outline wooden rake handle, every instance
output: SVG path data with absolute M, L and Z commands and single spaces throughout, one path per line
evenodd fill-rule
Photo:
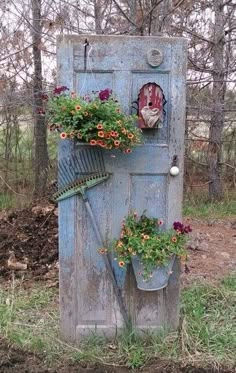
M 112 282 L 114 292 L 118 302 L 122 316 L 127 327 L 130 327 L 130 320 L 126 309 L 124 303 L 121 292 L 116 280 L 110 260 L 107 254 L 104 254 L 103 257 L 106 269 L 109 275 Z M 97 224 L 92 210 L 88 199 L 85 193 L 82 194 L 82 195 L 86 208 L 91 220 L 93 227 L 95 231 L 98 242 L 101 247 L 105 246 L 104 245 L 103 242 L 102 237 Z

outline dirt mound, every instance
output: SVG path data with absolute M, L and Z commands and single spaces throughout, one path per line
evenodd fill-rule
M 222 368 L 202 368 L 190 366 L 181 366 L 180 364 L 169 361 L 153 361 L 153 363 L 146 367 L 139 370 L 131 370 L 125 367 L 118 367 L 97 365 L 93 367 L 83 367 L 79 364 L 73 364 L 68 361 L 64 362 L 58 366 L 49 368 L 48 365 L 43 356 L 36 355 L 32 353 L 19 349 L 11 345 L 4 339 L 0 337 L 0 373 L 50 373 L 126 373 L 130 372 L 151 373 L 221 373 L 232 373 L 235 371 Z
M 32 276 L 36 279 L 41 278 L 54 268 L 58 258 L 58 237 L 57 214 L 57 209 L 55 205 L 51 204 L 44 204 L 40 203 L 40 205 L 34 205 L 22 210 L 15 210 L 1 217 L 0 222 L 0 276 L 6 278 L 10 276 L 13 269 L 16 274 L 24 275 L 25 279 Z

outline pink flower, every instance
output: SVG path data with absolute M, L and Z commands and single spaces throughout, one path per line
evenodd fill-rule
M 110 95 L 112 94 L 112 90 L 108 89 L 104 89 L 106 90 L 101 90 L 99 93 L 99 98 L 101 101 L 105 101 L 109 99 Z
M 69 90 L 69 88 L 65 86 L 59 86 L 61 87 L 56 87 L 53 92 L 55 94 L 53 95 L 58 95 L 67 90 Z

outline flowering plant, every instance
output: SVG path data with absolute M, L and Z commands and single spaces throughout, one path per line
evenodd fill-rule
M 124 152 L 129 153 L 134 146 L 141 141 L 140 129 L 137 128 L 135 124 L 137 118 L 133 115 L 126 115 L 122 112 L 119 104 L 112 95 L 112 91 L 108 89 L 103 90 L 99 92 L 94 92 L 91 97 L 87 95 L 83 97 L 77 96 L 75 92 L 67 93 L 68 88 L 63 86 L 55 89 L 53 97 L 49 100 L 48 105 L 49 110 L 50 130 L 60 130 L 60 136 L 62 139 L 69 138 L 76 138 L 91 145 L 96 145 L 108 149 L 119 149 Z
M 163 224 L 162 219 L 149 218 L 144 214 L 142 214 L 139 219 L 136 213 L 131 213 L 123 222 L 119 240 L 115 240 L 112 250 L 115 250 L 116 258 L 120 267 L 123 267 L 131 262 L 133 256 L 138 256 L 143 264 L 144 270 L 143 277 L 146 278 L 150 276 L 154 268 L 158 266 L 165 266 L 170 258 L 174 255 L 180 258 L 187 258 L 187 252 L 185 248 L 185 243 L 187 239 L 187 234 L 193 230 L 189 227 L 179 222 L 174 222 L 173 228 L 166 231 L 160 229 Z M 99 251 L 103 254 L 103 248 Z

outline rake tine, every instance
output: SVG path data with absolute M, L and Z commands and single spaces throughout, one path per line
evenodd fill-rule
M 58 173 L 59 187 L 62 187 L 71 182 L 71 180 L 68 174 L 68 170 L 67 170 L 65 162 L 65 158 L 63 158 L 59 160 L 58 165 Z

